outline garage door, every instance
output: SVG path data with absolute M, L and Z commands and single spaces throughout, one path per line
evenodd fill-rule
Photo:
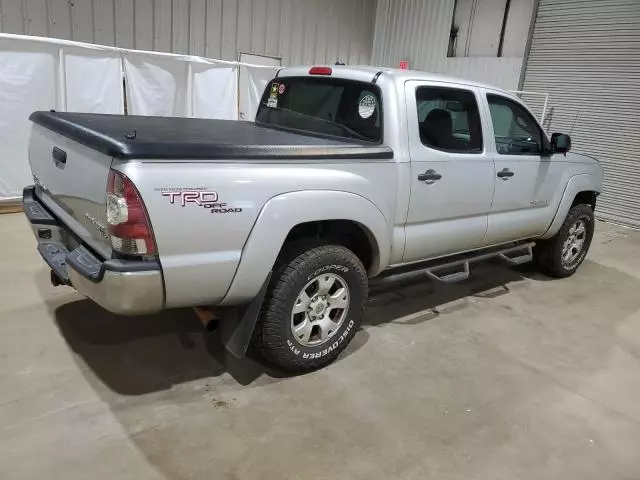
M 603 163 L 605 170 L 604 192 L 599 201 L 597 213 L 600 217 L 630 225 L 640 226 L 640 0 L 540 0 L 524 77 L 523 90 L 549 93 L 549 107 L 544 126 L 549 133 L 555 132 L 572 133 L 573 151 L 592 155 Z

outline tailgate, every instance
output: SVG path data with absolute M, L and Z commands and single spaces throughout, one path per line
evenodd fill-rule
M 109 171 L 112 161 L 111 157 L 71 140 L 40 125 L 34 124 L 31 133 L 29 148 L 29 160 L 36 188 L 35 195 L 85 243 L 106 258 L 111 258 L 111 249 L 106 218 L 106 193 Z

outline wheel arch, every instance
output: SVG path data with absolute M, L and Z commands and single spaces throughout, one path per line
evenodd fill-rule
M 235 305 L 250 301 L 260 289 L 264 279 L 272 269 L 287 242 L 302 238 L 308 233 L 312 238 L 320 233 L 327 240 L 344 240 L 336 242 L 344 246 L 356 248 L 359 252 L 353 251 L 362 259 L 368 260 L 368 273 L 370 277 L 377 274 L 389 264 L 391 249 L 391 238 L 392 226 L 378 207 L 366 198 L 356 194 L 346 192 L 326 190 L 322 191 L 304 191 L 287 193 L 272 198 L 263 207 L 243 248 L 241 258 L 233 280 L 227 293 L 220 305 Z
M 590 206 L 595 211 L 596 200 L 599 192 L 592 190 L 584 190 L 577 193 L 576 194 L 570 208 L 580 204 L 586 204 Z
M 377 267 L 380 261 L 380 247 L 374 234 L 367 226 L 355 220 L 335 219 L 328 219 L 299 223 L 290 230 L 282 245 L 278 258 L 282 257 L 290 245 L 303 243 L 307 241 L 325 244 L 334 244 L 344 246 L 353 252 L 360 259 L 368 273 Z
M 593 175 L 587 174 L 579 174 L 571 177 L 567 183 L 562 197 L 555 215 L 548 229 L 541 237 L 541 239 L 547 239 L 553 237 L 560 228 L 569 211 L 573 206 L 584 203 L 589 205 L 595 209 L 596 199 L 599 194 L 597 179 Z

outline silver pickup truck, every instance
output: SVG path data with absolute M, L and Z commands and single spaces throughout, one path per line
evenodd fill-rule
M 420 269 L 429 277 L 450 282 L 467 278 L 471 262 L 496 256 L 513 265 L 533 260 L 543 272 L 559 278 L 573 274 L 585 257 L 593 235 L 595 202 L 601 189 L 602 169 L 596 159 L 568 152 L 572 143 L 567 135 L 554 133 L 549 139 L 529 110 L 516 96 L 490 86 L 418 72 L 366 67 L 286 67 L 268 84 L 254 122 L 47 112 L 34 112 L 29 154 L 34 184 L 24 190 L 24 209 L 38 241 L 38 250 L 52 271 L 52 283 L 68 285 L 112 312 L 129 315 L 156 312 L 171 307 L 216 307 L 225 320 L 224 339 L 227 348 L 240 357 L 252 341 L 267 359 L 287 371 L 307 371 L 329 364 L 345 348 L 359 327 L 370 278 Z

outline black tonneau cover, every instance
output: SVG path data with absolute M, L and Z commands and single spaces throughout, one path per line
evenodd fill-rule
M 289 159 L 353 159 L 384 160 L 393 159 L 393 151 L 387 146 L 370 144 L 359 140 L 333 139 L 294 133 L 250 122 L 172 117 L 159 117 L 37 111 L 30 115 L 30 120 L 66 137 L 110 156 L 122 159 L 262 159 L 266 160 Z

